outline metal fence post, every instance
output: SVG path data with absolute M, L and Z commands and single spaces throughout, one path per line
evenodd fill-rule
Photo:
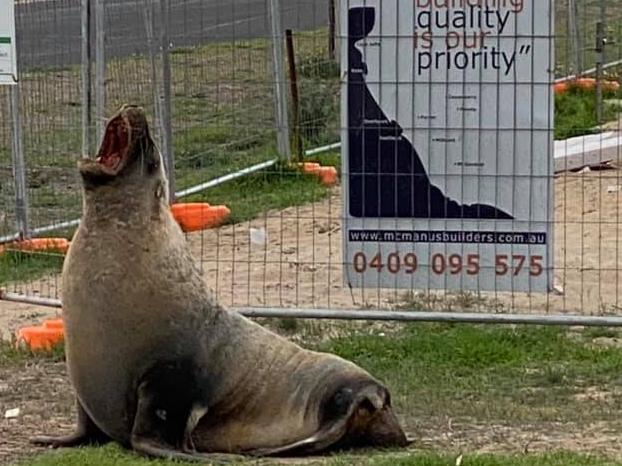
M 596 88 L 597 110 L 597 120 L 599 125 L 603 125 L 604 113 L 603 86 L 604 74 L 606 59 L 605 47 L 607 43 L 606 33 L 607 15 L 606 0 L 600 0 L 599 5 L 599 20 L 596 25 L 596 45 L 595 49 L 596 53 Z
M 172 143 L 171 100 L 171 76 L 170 53 L 170 0 L 160 0 L 161 14 L 162 78 L 162 94 L 161 113 L 162 135 L 164 156 L 168 177 L 170 198 L 170 202 L 174 202 L 175 192 L 175 172 L 174 157 Z
M 328 46 L 329 50 L 329 59 L 334 61 L 336 52 L 336 11 L 335 0 L 329 0 L 329 10 L 328 14 L 329 18 L 329 42 Z
M 286 29 L 286 47 L 289 69 L 289 74 L 292 103 L 293 138 L 296 157 L 299 162 L 303 162 L 303 154 L 304 150 L 301 133 L 300 120 L 300 103 L 298 85 L 298 79 L 296 65 L 292 31 L 291 29 Z
M 12 123 L 12 153 L 13 175 L 15 187 L 15 203 L 16 225 L 20 239 L 28 238 L 29 236 L 27 187 L 26 180 L 26 169 L 23 150 L 22 139 L 20 109 L 20 89 L 19 84 L 10 86 L 9 95 L 9 106 Z
M 596 99 L 597 121 L 599 125 L 603 123 L 604 103 L 603 102 L 603 86 L 604 70 L 603 68 L 605 59 L 604 55 L 605 37 L 605 26 L 601 16 L 601 20 L 596 23 L 596 45 L 595 49 L 596 53 Z
M 105 129 L 106 117 L 106 87 L 105 78 L 106 72 L 105 39 L 105 15 L 104 0 L 95 0 L 95 98 L 97 126 L 97 131 L 98 139 L 101 140 Z
M 568 11 L 568 30 L 571 42 L 573 61 L 573 68 L 572 72 L 578 77 L 582 76 L 583 68 L 583 42 L 580 30 L 579 11 L 577 3 L 577 0 L 569 0 Z
M 285 83 L 284 56 L 283 47 L 283 35 L 280 9 L 281 5 L 280 0 L 269 0 L 269 11 L 272 41 L 272 58 L 273 72 L 276 126 L 277 132 L 277 142 L 279 155 L 282 159 L 291 160 L 291 150 L 289 138 L 288 109 L 287 102 L 287 93 Z
M 89 155 L 92 145 L 92 123 L 91 119 L 92 111 L 92 96 L 91 91 L 92 87 L 91 58 L 91 0 L 82 0 L 81 5 L 81 29 L 82 49 L 81 68 L 82 90 L 82 155 Z
M 336 63 L 340 64 L 341 62 L 341 14 L 342 0 L 335 0 L 334 8 L 335 24 L 335 59 Z
M 145 0 L 145 7 L 143 11 L 145 23 L 145 29 L 149 50 L 150 75 L 151 75 L 154 110 L 154 125 L 159 147 L 163 148 L 161 108 L 160 101 L 161 89 L 157 66 L 158 48 L 154 35 L 154 9 L 153 0 Z

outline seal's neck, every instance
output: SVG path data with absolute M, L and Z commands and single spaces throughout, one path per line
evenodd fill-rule
M 152 192 L 141 187 L 124 186 L 122 190 L 117 186 L 101 186 L 93 190 L 85 189 L 83 207 L 83 221 L 88 227 L 103 228 L 121 226 L 125 228 L 136 229 L 146 229 L 150 223 L 161 221 L 168 209 L 167 201 L 165 196 L 158 196 L 156 190 Z

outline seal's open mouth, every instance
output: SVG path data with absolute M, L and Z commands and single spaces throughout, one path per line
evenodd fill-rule
M 102 142 L 95 158 L 83 158 L 78 164 L 81 173 L 86 180 L 90 180 L 92 184 L 96 179 L 101 181 L 97 184 L 116 177 L 131 164 L 137 147 L 144 145 L 142 142 L 145 138 L 149 139 L 146 117 L 142 108 L 125 104 L 108 122 Z
M 128 155 L 129 143 L 129 137 L 127 125 L 123 118 L 118 118 L 110 122 L 106 129 L 106 133 L 98 154 L 96 158 L 96 162 L 101 165 L 104 171 L 110 174 L 116 174 L 122 167 L 126 161 Z

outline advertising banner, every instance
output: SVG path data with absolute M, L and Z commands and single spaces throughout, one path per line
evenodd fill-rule
M 552 286 L 554 200 L 553 195 L 553 87 L 554 57 L 552 0 L 341 0 L 342 55 L 342 145 L 344 204 L 344 255 L 346 284 L 354 287 L 547 292 Z
M 15 42 L 15 27 L 14 0 L 0 0 L 0 85 L 5 84 L 16 84 L 17 80 L 17 66 Z

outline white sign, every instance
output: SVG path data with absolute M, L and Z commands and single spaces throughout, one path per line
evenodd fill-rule
M 553 202 L 553 21 L 552 0 L 342 0 L 342 29 L 346 34 L 342 50 L 342 136 L 344 184 L 344 252 L 346 284 L 355 287 L 546 292 L 552 288 Z
M 5 84 L 16 84 L 17 80 L 17 58 L 16 54 L 14 0 L 0 0 L 0 85 Z

